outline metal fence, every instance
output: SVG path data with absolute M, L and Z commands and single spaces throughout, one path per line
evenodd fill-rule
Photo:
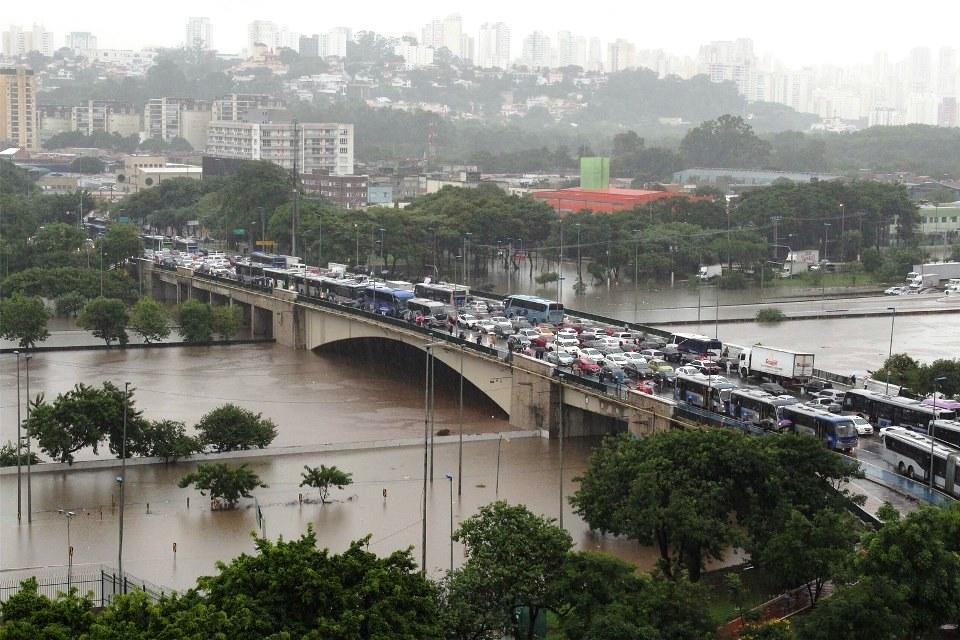
M 945 506 L 955 503 L 955 499 L 931 488 L 925 484 L 900 475 L 892 471 L 864 461 L 858 461 L 866 478 L 899 492 L 907 494 L 930 504 Z
M 174 590 L 156 585 L 126 573 L 122 578 L 114 568 L 101 565 L 81 565 L 75 567 L 69 573 L 66 567 L 48 567 L 33 569 L 20 569 L 0 571 L 0 603 L 6 602 L 10 597 L 20 591 L 22 582 L 30 578 L 37 579 L 38 593 L 51 599 L 74 588 L 79 595 L 88 597 L 96 607 L 108 606 L 114 596 L 137 591 L 145 593 L 151 599 L 155 601 L 174 593 Z

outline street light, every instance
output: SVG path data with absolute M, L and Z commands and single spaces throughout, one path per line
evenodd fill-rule
M 454 529 L 453 506 L 453 476 L 449 474 L 444 475 L 448 479 L 449 489 L 449 507 L 450 529 L 450 571 L 452 572 L 454 568 Z
M 356 253 L 355 262 L 355 267 L 359 267 L 359 235 L 358 224 L 354 223 L 355 233 Z
M 27 508 L 28 524 L 32 522 L 32 480 L 31 476 L 32 464 L 31 459 L 32 455 L 29 429 L 26 433 L 27 487 Z M 25 366 L 26 398 L 26 416 L 28 423 L 31 415 L 30 400 L 30 362 L 33 356 L 28 353 L 24 355 Z
M 463 459 L 463 399 L 464 377 L 463 373 L 464 357 L 464 352 L 465 348 L 461 343 L 460 348 L 461 353 L 460 358 L 459 404 L 458 418 L 459 422 L 458 462 L 458 496 L 462 496 Z
M 123 562 L 123 539 L 125 496 L 126 445 L 127 437 L 127 409 L 129 402 L 129 382 L 125 382 L 124 394 L 123 422 L 121 448 L 121 475 L 116 478 L 119 485 L 119 509 L 118 532 L 118 572 L 121 583 L 121 591 L 126 591 L 123 588 L 124 583 Z
M 639 241 L 641 230 L 639 229 L 634 229 L 633 232 L 635 235 L 635 257 L 634 264 L 635 268 L 634 279 L 634 322 L 638 322 L 638 267 L 639 245 Z
M 841 216 L 840 245 L 840 261 L 843 262 L 845 261 L 844 232 L 845 228 L 845 207 L 843 203 L 839 204 Z
M 560 383 L 559 395 L 560 393 L 559 406 L 559 424 L 558 428 L 559 434 L 559 495 L 560 499 L 559 520 L 559 527 L 563 529 L 564 501 L 564 426 L 563 413 L 564 375 L 560 373 L 559 377 Z
M 427 524 L 427 489 L 430 423 L 430 397 L 432 348 L 445 343 L 439 342 L 425 344 L 426 357 L 425 364 L 425 387 L 424 392 L 425 400 L 423 477 L 422 498 L 422 550 L 421 573 L 426 574 Z
M 21 353 L 18 351 L 13 351 L 16 357 L 17 377 L 17 438 L 16 453 L 17 475 L 17 519 L 19 524 L 22 517 L 22 489 L 21 466 L 21 445 L 22 441 L 21 430 L 21 412 L 20 375 L 20 361 Z
M 379 228 L 380 236 L 380 254 L 381 262 L 385 267 L 384 256 L 384 236 L 385 228 Z
M 499 480 L 500 470 L 501 454 L 502 444 L 505 439 L 509 444 L 509 438 L 504 438 L 501 432 L 498 437 L 497 458 L 496 474 L 495 489 L 495 496 L 498 497 L 499 493 Z
M 891 318 L 890 337 L 888 353 L 888 360 L 885 367 L 886 371 L 885 395 L 889 395 L 889 385 L 890 371 L 889 366 L 892 353 L 896 307 L 887 307 L 887 310 L 891 312 Z
M 577 275 L 578 285 L 582 280 L 582 266 L 581 243 L 581 224 L 576 222 L 577 234 Z
M 68 554 L 68 566 L 67 579 L 68 593 L 71 586 L 72 578 L 73 548 L 71 543 L 70 524 L 72 519 L 76 514 L 71 511 L 67 511 L 63 509 L 58 509 L 58 513 L 66 518 L 67 530 Z
M 935 424 L 937 415 L 936 403 L 940 385 L 947 378 L 943 376 L 934 379 L 933 410 L 933 417 L 929 424 L 929 435 L 931 443 L 930 452 L 929 483 L 931 490 L 935 489 L 934 474 L 934 457 L 935 435 Z

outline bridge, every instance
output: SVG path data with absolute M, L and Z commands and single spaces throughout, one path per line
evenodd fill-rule
M 332 344 L 358 340 L 383 340 L 397 342 L 432 355 L 441 366 L 437 376 L 460 376 L 474 389 L 488 398 L 507 414 L 512 428 L 549 430 L 551 436 L 557 436 L 562 422 L 565 436 L 595 435 L 628 431 L 638 436 L 669 429 L 674 407 L 670 400 L 622 388 L 612 395 L 606 385 L 558 369 L 547 362 L 474 343 L 445 332 L 418 327 L 410 323 L 322 300 L 305 297 L 294 291 L 243 284 L 237 281 L 198 273 L 186 268 L 167 269 L 146 260 L 139 260 L 136 274 L 145 292 L 162 301 L 177 303 L 193 298 L 214 305 L 240 306 L 245 328 L 251 336 L 273 337 L 278 343 L 296 349 L 318 350 Z

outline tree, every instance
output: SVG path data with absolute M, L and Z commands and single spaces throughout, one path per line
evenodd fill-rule
M 71 172 L 85 174 L 99 174 L 105 171 L 106 166 L 103 161 L 95 157 L 83 156 L 75 159 L 71 162 L 70 169 Z
M 16 448 L 11 441 L 7 441 L 4 445 L 0 446 L 0 467 L 9 466 L 16 466 L 18 457 Z M 25 448 L 22 448 L 19 455 L 20 460 L 20 464 L 36 464 L 41 463 L 35 452 L 31 452 L 28 458 Z
M 499 501 L 481 508 L 477 514 L 464 521 L 454 535 L 454 539 L 463 542 L 469 555 L 464 568 L 476 572 L 475 576 L 485 593 L 491 594 L 490 606 L 499 616 L 503 629 L 508 629 L 515 610 L 525 607 L 529 612 L 527 629 L 521 631 L 521 635 L 529 640 L 533 638 L 536 620 L 541 613 L 559 608 L 561 596 L 556 589 L 563 575 L 566 557 L 573 544 L 569 534 L 551 521 L 535 515 L 522 505 L 515 506 Z
M 859 538 L 855 524 L 848 512 L 823 509 L 810 518 L 793 509 L 782 529 L 773 535 L 752 557 L 754 561 L 768 568 L 770 574 L 776 576 L 778 586 L 784 589 L 790 589 L 806 585 L 810 603 L 816 603 L 825 584 L 841 571 L 851 558 L 854 547 Z
M 302 474 L 302 480 L 299 487 L 309 486 L 319 490 L 321 504 L 326 503 L 330 488 L 334 486 L 341 490 L 346 486 L 352 484 L 352 474 L 344 472 L 339 469 L 335 466 L 327 467 L 324 464 L 319 467 L 310 467 L 305 465 Z
M 181 458 L 188 457 L 202 450 L 202 446 L 198 439 L 187 435 L 185 425 L 181 422 L 170 420 L 160 420 L 147 422 L 139 431 L 139 435 L 136 441 L 132 443 L 135 453 L 143 456 L 163 458 L 165 462 L 175 461 Z
M 270 444 L 277 435 L 276 425 L 269 419 L 262 418 L 260 413 L 255 413 L 232 404 L 225 404 L 204 415 L 196 426 L 200 443 L 212 446 L 219 452 L 257 448 L 264 448 Z
M 76 588 L 70 589 L 69 593 L 62 593 L 54 600 L 38 593 L 38 582 L 34 576 L 20 583 L 20 590 L 10 596 L 4 603 L 0 604 L 0 638 L 7 640 L 27 640 L 35 638 L 80 638 L 89 628 L 94 619 L 92 600 L 87 597 L 79 596 Z
M 129 224 L 116 223 L 109 226 L 106 232 L 98 242 L 97 250 L 103 253 L 104 259 L 109 265 L 120 266 L 129 258 L 140 255 L 143 249 L 139 231 L 135 225 Z
M 139 441 L 143 415 L 134 406 L 132 389 L 125 399 L 124 391 L 105 381 L 100 389 L 80 383 L 68 392 L 59 394 L 53 402 L 48 404 L 42 396 L 33 401 L 31 414 L 26 423 L 29 435 L 37 439 L 42 451 L 59 462 L 73 463 L 73 453 L 91 446 L 96 454 L 99 444 L 105 437 L 109 437 L 109 448 L 116 455 L 120 456 L 123 436 L 124 405 L 126 401 L 128 457 L 136 451 L 133 443 Z
M 800 617 L 796 625 L 796 636 L 801 640 L 859 640 L 896 639 L 915 636 L 910 635 L 909 615 L 910 611 L 905 598 L 905 589 L 889 579 L 881 577 L 863 577 L 858 583 L 842 587 L 829 598 L 824 599 L 805 616 Z
M 130 315 L 129 326 L 143 338 L 144 342 L 149 343 L 163 340 L 169 336 L 168 315 L 162 305 L 151 298 L 144 297 L 137 301 Z
M 241 325 L 241 311 L 239 306 L 220 305 L 212 307 L 212 327 L 214 332 L 218 334 L 221 340 L 229 340 L 235 337 Z
M 78 319 L 77 324 L 84 329 L 91 330 L 94 336 L 103 339 L 108 347 L 115 339 L 122 346 L 126 345 L 128 341 L 126 330 L 128 319 L 127 308 L 123 300 L 101 297 L 92 300 L 85 305 Z
M 188 300 L 181 305 L 179 310 L 180 332 L 185 342 L 207 344 L 212 340 L 213 332 L 213 316 L 210 305 L 194 300 Z
M 715 120 L 706 121 L 686 134 L 681 143 L 681 151 L 688 165 L 695 167 L 750 168 L 760 168 L 766 163 L 771 151 L 771 145 L 755 135 L 751 126 L 738 116 L 723 115 Z
M 178 487 L 183 488 L 193 485 L 204 496 L 209 493 L 212 503 L 227 509 L 233 509 L 241 497 L 252 498 L 251 490 L 259 487 L 268 488 L 266 484 L 245 464 L 232 468 L 225 464 L 200 464 L 195 472 L 186 475 L 178 481 Z
M 17 340 L 21 349 L 32 349 L 36 343 L 44 341 L 49 335 L 47 324 L 49 316 L 40 297 L 25 297 L 19 294 L 14 294 L 11 298 L 0 300 L 0 336 L 8 340 Z

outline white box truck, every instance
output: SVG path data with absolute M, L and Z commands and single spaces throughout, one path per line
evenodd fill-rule
M 739 357 L 739 365 L 738 370 L 741 377 L 756 376 L 770 378 L 780 381 L 804 382 L 813 376 L 814 362 L 814 354 L 758 345 L 741 350 Z
M 722 276 L 723 269 L 721 264 L 715 264 L 711 265 L 705 265 L 701 266 L 697 275 L 697 278 L 702 281 L 709 281 Z
M 790 251 L 787 255 L 780 273 L 780 277 L 787 278 L 800 273 L 804 273 L 810 270 L 811 266 L 815 265 L 819 263 L 819 250 L 801 250 L 799 251 Z

